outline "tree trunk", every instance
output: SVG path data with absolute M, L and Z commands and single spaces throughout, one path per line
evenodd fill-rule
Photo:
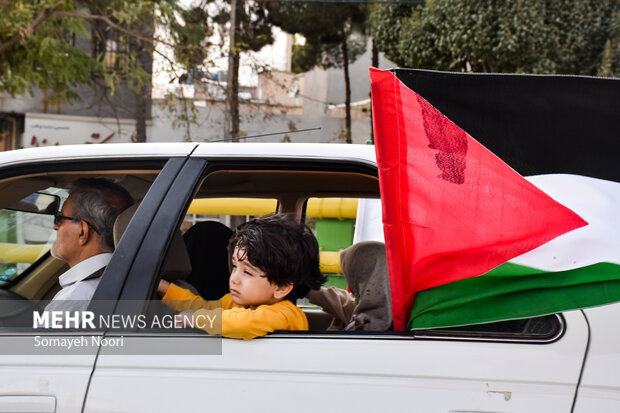
M 146 93 L 149 88 L 144 84 L 136 93 L 136 102 L 135 113 L 136 129 L 135 142 L 146 142 L 147 137 L 146 134 L 146 114 L 147 98 Z M 135 47 L 138 60 L 140 65 L 144 68 L 144 47 L 142 42 L 138 41 Z
M 380 67 L 379 66 L 379 52 L 374 38 L 371 38 L 371 50 L 372 60 L 371 65 L 376 68 Z M 374 145 L 374 133 L 373 124 L 372 101 L 372 95 L 373 94 L 369 93 L 369 97 L 371 98 L 370 107 L 370 139 L 372 144 Z
M 343 65 L 345 80 L 345 137 L 346 143 L 352 143 L 351 132 L 351 91 L 350 87 L 349 64 L 347 38 L 346 34 L 342 43 Z
M 239 141 L 240 128 L 239 107 L 239 66 L 240 58 L 239 53 L 235 53 L 233 60 L 232 73 L 230 74 L 232 77 L 231 100 L 231 105 L 230 109 L 231 115 L 231 135 L 233 143 Z
M 148 90 L 147 86 L 143 86 L 136 94 L 136 109 L 135 113 L 136 129 L 135 142 L 146 142 L 146 101 L 146 90 Z
M 150 111 L 150 99 L 151 91 L 150 82 L 143 84 L 141 88 L 136 92 L 136 110 L 135 114 L 136 126 L 136 133 L 135 140 L 138 142 L 147 142 L 146 125 L 147 118 L 150 118 L 148 111 Z M 152 47 L 141 40 L 137 40 L 135 45 L 136 49 L 136 53 L 140 65 L 147 73 L 152 74 Z M 145 36 L 153 36 L 153 31 L 149 24 L 151 22 L 145 22 L 141 35 Z
M 230 138 L 233 142 L 239 142 L 239 101 L 238 97 L 239 91 L 239 65 L 240 57 L 236 45 L 236 36 L 239 27 L 241 11 L 243 7 L 243 0 L 231 0 L 231 13 L 229 41 L 228 74 L 227 72 L 227 98 L 225 136 L 226 140 Z

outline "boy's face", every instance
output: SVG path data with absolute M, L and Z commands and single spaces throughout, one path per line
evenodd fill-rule
M 245 251 L 235 247 L 232 257 L 232 270 L 229 282 L 229 288 L 234 302 L 238 305 L 246 307 L 255 307 L 266 304 L 269 305 L 281 301 L 292 289 L 292 284 L 288 286 L 278 286 L 269 282 L 266 276 L 265 272 L 254 266 L 248 260 Z

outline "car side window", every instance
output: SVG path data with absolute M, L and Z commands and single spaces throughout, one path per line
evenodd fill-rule
M 347 288 L 347 282 L 340 265 L 339 252 L 354 243 L 370 240 L 382 241 L 381 205 L 379 199 L 354 199 L 353 212 L 348 212 L 342 199 L 332 198 L 309 198 L 306 209 L 311 212 L 306 214 L 306 220 L 314 229 L 321 246 L 321 253 L 327 255 L 331 253 L 335 255 L 334 261 L 337 265 L 330 266 L 328 286 Z M 552 341 L 563 333 L 563 324 L 561 318 L 557 314 L 520 320 L 513 320 L 459 327 L 416 330 L 410 333 L 418 339 L 464 339 L 487 340 Z M 334 327 L 331 317 L 316 307 L 305 308 L 310 323 L 311 330 L 323 330 Z M 317 206 L 325 210 L 317 213 Z M 342 294 L 338 298 L 342 302 Z
M 50 168 L 41 167 L 45 172 L 36 173 L 33 168 L 27 176 L 9 176 L 0 182 L 0 289 L 9 289 L 16 294 L 31 300 L 42 300 L 51 299 L 59 288 L 56 278 L 68 268 L 65 262 L 50 257 L 49 252 L 57 237 L 57 232 L 54 227 L 56 217 L 68 196 L 71 183 L 81 178 L 106 178 L 126 188 L 131 194 L 135 201 L 140 201 L 158 174 L 161 161 L 149 162 L 145 169 L 127 169 L 125 164 L 114 164 L 113 169 L 104 169 L 91 171 L 69 170 L 52 170 L 60 166 Z
M 207 176 L 199 187 L 173 242 L 183 234 L 185 253 L 192 266 L 185 274 L 170 275 L 162 271 L 159 277 L 177 280 L 184 287 L 193 289 L 208 300 L 215 300 L 227 293 L 228 266 L 227 241 L 234 227 L 252 217 L 277 212 L 293 213 L 305 221 L 316 234 L 321 249 L 321 271 L 330 277 L 329 286 L 347 290 L 347 285 L 340 267 L 339 252 L 358 241 L 370 241 L 382 242 L 381 206 L 375 178 L 358 174 L 296 171 L 292 173 L 275 168 L 267 170 L 218 170 Z M 496 341 L 549 341 L 562 334 L 563 324 L 558 316 L 548 316 L 536 319 L 503 322 L 464 327 L 396 332 L 386 328 L 380 331 L 327 331 L 333 320 L 322 308 L 303 300 L 296 303 L 305 311 L 310 327 L 309 331 L 275 332 L 270 337 L 331 337 L 343 335 L 353 338 L 407 338 L 441 340 L 468 339 Z M 212 255 L 217 247 L 220 251 L 222 267 L 218 270 L 223 284 L 216 288 L 214 279 L 207 277 L 208 270 L 195 260 Z M 211 243 L 217 232 L 222 232 L 219 247 Z M 165 259 L 175 255 L 171 246 Z M 322 196 L 307 196 L 314 193 Z
M 274 198 L 228 197 L 196 197 L 192 201 L 178 230 L 173 235 L 171 244 L 166 254 L 159 278 L 165 280 L 174 282 L 196 292 L 206 300 L 216 300 L 228 293 L 228 277 L 230 272 L 228 254 L 228 241 L 234 228 L 252 217 L 277 212 L 278 200 Z
M 491 341 L 515 341 L 552 342 L 559 338 L 564 332 L 564 324 L 563 319 L 560 315 L 554 314 L 549 315 L 525 319 L 503 321 L 490 323 L 447 328 L 442 328 L 422 330 L 414 330 L 414 337 L 422 339 L 443 339 L 447 338 L 460 339 L 471 339 Z

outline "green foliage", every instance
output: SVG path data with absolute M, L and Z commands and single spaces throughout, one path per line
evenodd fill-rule
M 32 86 L 51 90 L 53 94 L 49 97 L 53 100 L 73 100 L 78 96 L 66 86 L 90 82 L 91 72 L 98 73 L 102 67 L 86 53 L 73 47 L 74 35 L 88 36 L 88 30 L 84 22 L 77 19 L 51 16 L 37 27 L 31 36 L 28 29 L 37 16 L 51 6 L 45 2 L 23 1 L 5 2 L 3 10 L 0 14 L 0 44 L 4 44 L 17 36 L 24 38 L 0 54 L 0 89 L 14 96 L 28 92 L 33 93 Z M 71 1 L 60 2 L 56 10 L 74 12 L 76 7 Z
M 342 53 L 342 42 L 347 42 L 349 64 L 354 61 L 365 52 L 366 48 L 365 26 L 367 6 L 348 3 L 276 2 L 269 4 L 269 17 L 272 22 L 286 32 L 303 35 L 306 41 L 304 45 L 295 45 L 293 49 L 292 64 L 292 70 L 296 73 L 306 72 L 317 66 L 324 68 L 342 68 L 345 63 Z
M 244 12 L 241 16 L 237 40 L 237 44 L 241 51 L 258 51 L 266 45 L 273 43 L 272 28 L 271 22 L 268 20 L 267 13 L 264 3 L 258 2 L 245 2 Z
M 390 59 L 403 66 L 442 70 L 468 70 L 486 72 L 514 72 L 579 74 L 594 75 L 601 70 L 605 53 L 607 53 L 607 71 L 617 68 L 618 33 L 613 34 L 613 21 L 619 10 L 618 0 L 481 0 L 477 1 L 459 0 L 428 0 L 421 6 L 383 5 L 373 5 L 369 19 L 372 33 L 380 50 Z
M 184 128 L 185 132 L 185 141 L 191 141 L 190 129 L 191 125 L 198 125 L 197 116 L 198 118 L 198 110 L 191 100 L 184 97 L 178 97 L 171 93 L 165 95 L 165 102 L 164 107 L 172 119 L 172 127 L 177 128 Z
M 180 13 L 181 20 L 173 19 L 170 23 L 170 28 L 176 44 L 183 47 L 175 49 L 175 57 L 177 62 L 188 69 L 202 65 L 207 57 L 208 38 L 212 33 L 209 23 L 209 17 L 207 11 L 199 7 L 194 7 L 187 10 L 181 10 Z
M 342 38 L 338 41 L 332 41 L 321 38 L 312 38 L 303 45 L 294 45 L 292 53 L 292 71 L 295 73 L 301 73 L 306 72 L 317 66 L 324 69 L 329 68 L 343 68 L 344 64 L 344 57 L 342 51 Z M 367 40 L 365 36 L 358 34 L 353 34 L 346 37 L 349 62 L 354 61 L 365 52 Z
M 551 26 L 550 60 L 554 63 L 557 73 L 567 73 L 595 75 L 599 69 L 606 42 L 609 38 L 611 28 L 612 18 L 620 9 L 618 0 L 584 0 L 569 2 L 557 0 L 549 3 L 549 15 L 555 17 L 555 21 Z
M 597 75 L 610 77 L 613 76 L 620 76 L 620 10 L 617 10 L 612 17 L 612 20 L 609 39 L 606 41 L 601 64 Z
M 112 94 L 120 82 L 125 82 L 136 91 L 142 90 L 150 84 L 150 69 L 145 69 L 141 61 L 143 52 L 151 54 L 152 42 L 153 19 L 156 14 L 162 18 L 170 18 L 177 9 L 172 0 L 143 0 L 130 2 L 119 0 L 54 0 L 15 0 L 4 2 L 0 20 L 0 90 L 14 96 L 28 92 L 33 95 L 33 87 L 50 91 L 49 98 L 53 101 L 71 101 L 79 98 L 72 88 L 80 84 L 91 84 L 99 78 Z M 107 39 L 113 39 L 116 47 L 116 54 L 105 57 L 105 51 Z M 96 46 L 93 50 L 89 43 L 92 39 Z
M 272 26 L 270 20 L 268 19 L 266 6 L 263 2 L 243 0 L 236 0 L 242 3 L 238 8 L 236 18 L 238 21 L 238 29 L 236 33 L 235 44 L 235 52 L 240 53 L 246 51 L 258 51 L 267 45 L 273 43 L 273 38 L 271 30 Z M 228 36 L 228 24 L 230 20 L 231 13 L 230 6 L 219 10 L 213 17 L 213 22 L 219 26 L 222 39 Z
M 369 33 L 375 40 L 376 47 L 384 53 L 385 57 L 401 66 L 405 65 L 405 61 L 400 51 L 399 44 L 399 40 L 401 35 L 402 25 L 404 19 L 411 16 L 416 6 L 411 4 L 388 3 L 386 4 L 374 4 L 370 6 L 370 10 L 368 18 Z

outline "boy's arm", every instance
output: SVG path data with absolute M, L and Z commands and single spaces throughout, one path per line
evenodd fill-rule
M 204 300 L 199 296 L 192 293 L 188 290 L 177 286 L 174 284 L 170 284 L 162 300 L 166 305 L 176 311 L 182 311 L 191 309 L 195 310 L 204 308 L 207 309 L 215 308 L 219 307 L 219 303 L 208 302 Z
M 279 330 L 308 330 L 307 320 L 301 309 L 288 301 L 283 301 L 272 305 L 263 305 L 253 310 L 238 307 L 222 311 L 222 336 L 232 338 L 237 338 L 248 340 Z

